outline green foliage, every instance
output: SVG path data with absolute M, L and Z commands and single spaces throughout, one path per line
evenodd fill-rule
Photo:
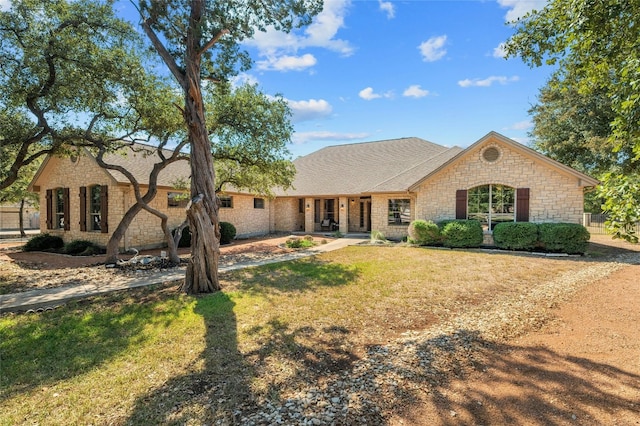
M 530 251 L 535 249 L 538 244 L 538 225 L 534 223 L 524 222 L 505 222 L 495 225 L 493 232 L 493 239 L 495 244 L 498 248 L 512 250 L 525 250 Z
M 311 238 L 311 240 L 304 238 L 298 238 L 295 237 L 287 239 L 285 243 L 286 247 L 296 249 L 313 247 L 315 244 Z
M 408 230 L 409 242 L 415 244 L 427 246 L 441 244 L 442 242 L 442 237 L 439 226 L 432 221 L 420 220 L 415 220 L 409 224 Z
M 385 242 L 387 241 L 386 238 L 382 232 L 377 230 L 373 230 L 370 235 L 370 239 L 374 242 Z
M 442 227 L 441 232 L 444 246 L 452 248 L 466 248 L 479 247 L 483 241 L 483 231 L 480 222 L 476 220 L 453 220 L 451 221 L 445 221 L 440 224 Z
M 607 173 L 601 179 L 602 183 L 598 190 L 598 195 L 604 198 L 603 211 L 609 216 L 605 224 L 608 231 L 612 234 L 614 238 L 619 238 L 634 243 L 638 243 L 638 235 L 636 235 L 636 227 L 640 220 L 640 174 L 627 175 L 611 173 Z
M 186 226 L 182 231 L 181 237 L 178 243 L 178 247 L 180 248 L 189 247 L 191 246 L 191 234 L 190 230 L 188 226 Z M 177 230 L 173 230 L 171 235 L 175 235 L 176 231 Z
M 590 235 L 587 229 L 583 226 L 579 224 L 569 223 L 543 223 L 538 225 L 539 233 L 539 244 L 545 251 L 552 252 L 557 252 L 571 254 L 583 254 L 586 252 Z
M 63 252 L 66 254 L 82 256 L 88 256 L 103 253 L 103 249 L 99 246 L 91 241 L 83 240 L 74 240 L 64 245 Z
M 64 245 L 63 239 L 61 237 L 52 235 L 47 233 L 43 233 L 33 237 L 29 239 L 23 248 L 24 251 L 39 251 L 56 250 L 61 249 Z
M 118 131 L 123 136 L 140 130 L 140 93 L 148 93 L 142 87 L 147 76 L 142 65 L 145 56 L 139 35 L 131 25 L 116 16 L 111 2 L 92 0 L 79 1 L 55 0 L 44 2 L 36 0 L 12 0 L 10 9 L 0 14 L 0 61 L 2 68 L 0 75 L 0 158 L 0 188 L 5 188 L 19 178 L 19 171 L 49 153 L 68 154 L 73 145 L 90 145 L 87 135 L 91 136 L 91 141 L 105 138 L 118 139 Z
M 228 244 L 235 238 L 236 234 L 236 229 L 234 225 L 228 222 L 220 222 L 220 235 L 221 233 L 220 242 L 222 244 Z

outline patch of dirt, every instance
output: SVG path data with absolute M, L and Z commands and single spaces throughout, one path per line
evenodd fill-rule
M 474 356 L 483 368 L 460 375 L 436 390 L 427 394 L 407 412 L 393 415 L 389 425 L 447 425 L 462 424 L 486 425 L 509 424 L 536 425 L 640 425 L 640 292 L 640 264 L 631 264 L 584 288 L 556 308 L 554 318 L 541 329 L 508 342 L 490 344 Z M 618 252 L 640 252 L 640 245 L 608 240 L 597 235 L 595 239 L 607 254 Z
M 133 273 L 132 268 L 121 269 L 104 269 L 104 256 L 73 256 L 55 253 L 37 252 L 24 252 L 19 249 L 24 242 L 5 242 L 0 244 L 0 294 L 11 293 L 76 284 L 89 281 L 94 282 L 107 282 L 113 279 L 113 275 Z M 235 240 L 230 244 L 221 246 L 219 264 L 226 265 L 241 262 L 254 261 L 294 251 L 285 247 L 285 242 L 292 236 L 270 236 Z M 140 251 L 139 256 L 159 256 L 162 249 Z M 333 238 L 321 236 L 313 236 L 314 243 L 321 244 L 329 241 Z M 188 259 L 190 254 L 190 248 L 180 248 L 178 252 L 182 259 Z M 122 254 L 119 258 L 126 260 L 131 258 L 134 254 Z

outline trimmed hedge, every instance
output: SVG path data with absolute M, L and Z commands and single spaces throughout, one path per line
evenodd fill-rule
M 40 235 L 35 236 L 27 241 L 23 248 L 24 251 L 36 251 L 57 250 L 61 249 L 64 245 L 64 241 L 61 237 L 48 234 L 49 233 L 39 234 Z
M 425 246 L 441 244 L 442 240 L 442 236 L 438 225 L 431 221 L 421 220 L 414 220 L 409 224 L 408 230 L 409 242 L 423 246 Z
M 456 248 L 469 248 L 480 247 L 483 241 L 483 231 L 480 222 L 476 220 L 454 220 L 450 221 L 444 221 L 440 223 L 442 238 L 443 238 L 442 242 L 445 247 Z
M 538 225 L 534 223 L 524 222 L 503 222 L 496 225 L 493 231 L 493 239 L 495 244 L 498 248 L 510 250 L 523 250 L 530 251 L 535 249 L 538 245 Z
M 63 252 L 66 254 L 77 256 L 89 256 L 97 254 L 101 254 L 104 250 L 99 246 L 91 241 L 83 240 L 74 240 L 64 245 Z
M 179 239 L 178 246 L 179 248 L 188 247 L 192 246 L 191 245 L 191 233 L 188 225 L 182 230 L 180 241 Z M 175 235 L 177 228 L 172 231 L 172 236 L 176 236 Z
M 235 238 L 236 234 L 236 229 L 234 225 L 228 222 L 220 222 L 220 233 L 221 235 L 220 240 L 220 244 L 229 244 Z
M 542 249 L 549 252 L 561 252 L 569 254 L 584 254 L 587 250 L 590 237 L 588 230 L 583 226 L 579 224 L 569 223 L 543 223 L 538 225 L 539 235 L 539 244 Z

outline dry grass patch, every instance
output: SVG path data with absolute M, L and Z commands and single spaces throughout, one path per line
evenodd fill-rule
M 371 345 L 384 344 L 411 330 L 418 330 L 451 318 L 469 308 L 480 308 L 503 294 L 522 294 L 555 276 L 582 268 L 585 262 L 580 258 L 563 259 L 400 247 L 362 247 L 356 246 L 310 258 L 223 274 L 224 292 L 200 297 L 181 296 L 173 291 L 143 290 L 93 299 L 39 315 L 10 315 L 0 318 L 0 354 L 2 363 L 0 424 L 199 424 L 229 421 L 270 401 L 284 401 L 291 393 L 332 381 L 368 352 Z

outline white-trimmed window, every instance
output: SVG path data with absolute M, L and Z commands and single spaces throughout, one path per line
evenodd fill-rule
M 496 224 L 503 222 L 513 222 L 516 220 L 515 203 L 515 198 L 516 192 L 515 188 L 503 185 L 492 184 L 475 187 L 468 190 L 467 199 L 467 218 L 480 221 L 485 230 L 492 230 Z

